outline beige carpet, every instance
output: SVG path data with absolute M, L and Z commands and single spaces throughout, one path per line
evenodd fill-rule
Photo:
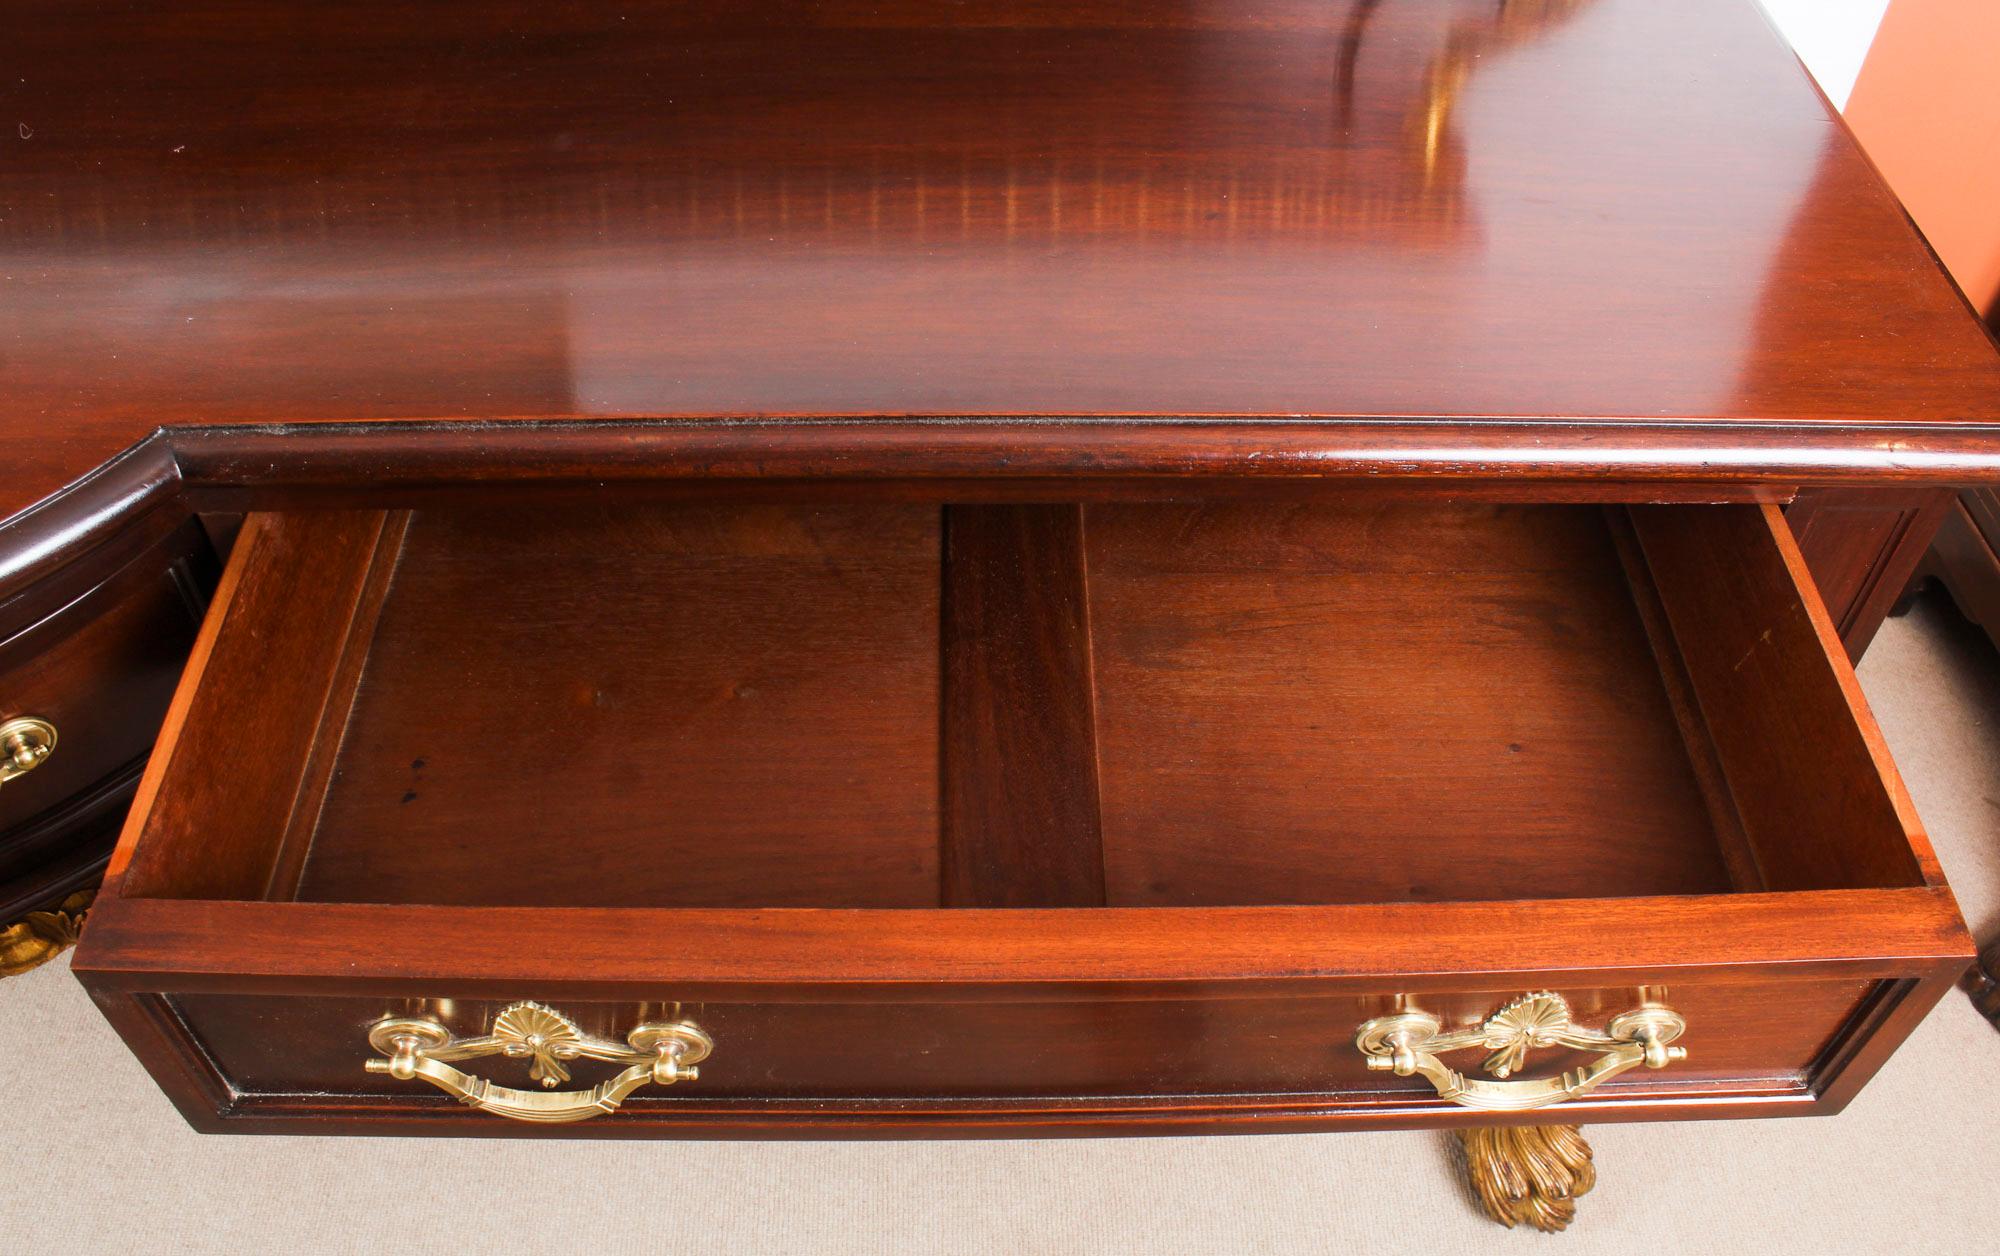
M 1603 1127 L 1592 1133 L 1601 1177 L 1576 1226 L 1562 1237 L 1499 1230 L 1475 1214 L 1443 1137 L 1427 1133 L 1090 1141 L 827 1144 L 535 1142 L 199 1137 L 186 1129 L 58 964 L 0 986 L 5 1052 L 0 1058 L 0 1253 L 69 1256 L 99 1253 L 278 1250 L 407 1254 L 457 1252 L 1145 1253 L 1640 1252 L 1974 1252 L 2000 1249 L 1993 1188 L 2000 1175 L 2000 1038 L 1954 993 L 1841 1118 Z M 1971 922 L 1985 934 L 2000 923 L 2000 664 L 1948 609 L 1928 606 L 1886 627 L 1863 667 L 1863 680 Z

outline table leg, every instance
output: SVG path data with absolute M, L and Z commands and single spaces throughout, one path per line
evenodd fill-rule
M 0 929 L 0 978 L 15 976 L 28 971 L 51 959 L 76 942 L 87 910 L 95 895 L 94 889 L 71 894 L 49 910 L 31 912 L 19 921 Z
M 2000 939 L 1996 939 L 1983 946 L 1975 963 L 1967 972 L 1963 983 L 1975 1006 L 1996 1028 L 2000 1028 Z
M 1588 1192 L 1596 1182 L 1591 1149 L 1576 1125 L 1473 1128 L 1457 1132 L 1466 1156 L 1469 1177 L 1483 1209 L 1490 1218 L 1511 1229 L 1521 1221 L 1547 1233 L 1565 1229 L 1575 1217 L 1577 1198 Z

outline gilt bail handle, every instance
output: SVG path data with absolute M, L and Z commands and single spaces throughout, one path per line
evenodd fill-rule
M 1413 1008 L 1370 1020 L 1360 1027 L 1355 1040 L 1370 1069 L 1426 1077 L 1443 1098 L 1463 1106 L 1493 1111 L 1519 1111 L 1547 1106 L 1588 1094 L 1602 1083 L 1640 1065 L 1656 1069 L 1686 1058 L 1685 1048 L 1671 1045 L 1687 1029 L 1684 1017 L 1662 1004 L 1647 1003 L 1614 1017 L 1602 1031 L 1573 1024 L 1569 1003 L 1553 992 L 1537 992 L 1513 1000 L 1479 1025 L 1445 1032 L 1436 1016 Z M 1482 1066 L 1497 1078 L 1506 1079 L 1522 1066 L 1530 1049 L 1560 1046 L 1600 1052 L 1592 1063 L 1549 1078 L 1512 1081 L 1468 1077 L 1443 1063 L 1440 1054 L 1481 1046 L 1492 1052 Z
M 567 1123 L 615 1112 L 629 1095 L 648 1083 L 664 1086 L 698 1078 L 697 1064 L 713 1051 L 713 1040 L 690 1020 L 643 1023 L 631 1029 L 624 1045 L 586 1034 L 570 1018 L 544 1005 L 524 1001 L 502 1010 L 486 1035 L 459 1039 L 438 1020 L 428 1017 L 386 1017 L 371 1025 L 367 1042 L 381 1057 L 366 1060 L 366 1071 L 405 1080 L 420 1078 L 472 1107 L 515 1120 L 542 1123 Z M 502 1086 L 453 1067 L 451 1062 L 494 1055 L 530 1060 L 530 1077 L 545 1088 L 539 1091 Z M 617 1075 L 587 1090 L 554 1090 L 571 1077 L 567 1063 L 580 1057 L 628 1065 Z

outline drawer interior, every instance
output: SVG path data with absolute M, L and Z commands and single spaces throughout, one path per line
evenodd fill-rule
M 227 576 L 174 749 L 124 876 L 124 897 L 532 907 L 1152 907 L 1556 899 L 1922 886 L 1932 870 L 1777 512 L 1754 506 L 1625 507 L 1362 502 L 944 506 L 886 501 L 866 504 L 608 503 L 556 512 L 460 509 L 253 516 Z

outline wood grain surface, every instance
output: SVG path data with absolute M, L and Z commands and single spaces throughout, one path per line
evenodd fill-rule
M 378 621 L 357 645 L 367 656 L 350 713 L 330 730 L 339 747 L 322 809 L 304 826 L 312 841 L 297 895 L 306 900 L 608 906 L 933 906 L 938 902 L 939 512 L 921 507 L 826 508 L 619 507 L 552 518 L 529 512 L 419 513 L 411 522 Z
M 1114 901 L 1139 904 L 1433 900 L 1711 892 L 1728 886 L 1711 823 L 1600 511 L 1587 507 L 1099 507 L 1087 515 L 1100 702 L 1107 878 Z
M 942 667 L 945 675 L 939 753 L 943 765 L 940 846 L 943 905 L 969 907 L 1102 907 L 1106 902 L 1098 780 L 1098 738 L 1083 507 L 1069 506 L 956 506 L 945 511 Z
M 722 4 L 505 3 L 266 5 L 210 0 L 139 12 L 110 0 L 26 0 L 10 23 L 9 52 L 34 73 L 6 76 L 0 216 L 2 518 L 56 492 L 161 427 L 190 476 L 285 483 L 341 470 L 358 484 L 401 460 L 354 423 L 448 420 L 449 478 L 479 477 L 488 443 L 528 442 L 523 462 L 571 456 L 543 422 L 763 417 L 812 443 L 804 418 L 954 419 L 991 470 L 1024 441 L 1058 474 L 1090 467 L 1089 443 L 975 420 L 1224 416 L 1265 422 L 1245 448 L 1222 423 L 1141 434 L 1153 458 L 1243 471 L 1265 450 L 1295 446 L 1293 472 L 1473 476 L 1625 467 L 1638 476 L 1993 476 L 2000 360 L 1882 184 L 1751 0 L 1589 0 L 1497 6 L 1489 0 L 1264 0 L 1220 7 L 1151 0 Z M 725 425 L 704 435 L 743 456 L 770 435 Z M 1479 435 L 1441 444 L 1415 419 L 1475 424 Z M 325 444 L 300 443 L 299 424 L 336 424 Z

